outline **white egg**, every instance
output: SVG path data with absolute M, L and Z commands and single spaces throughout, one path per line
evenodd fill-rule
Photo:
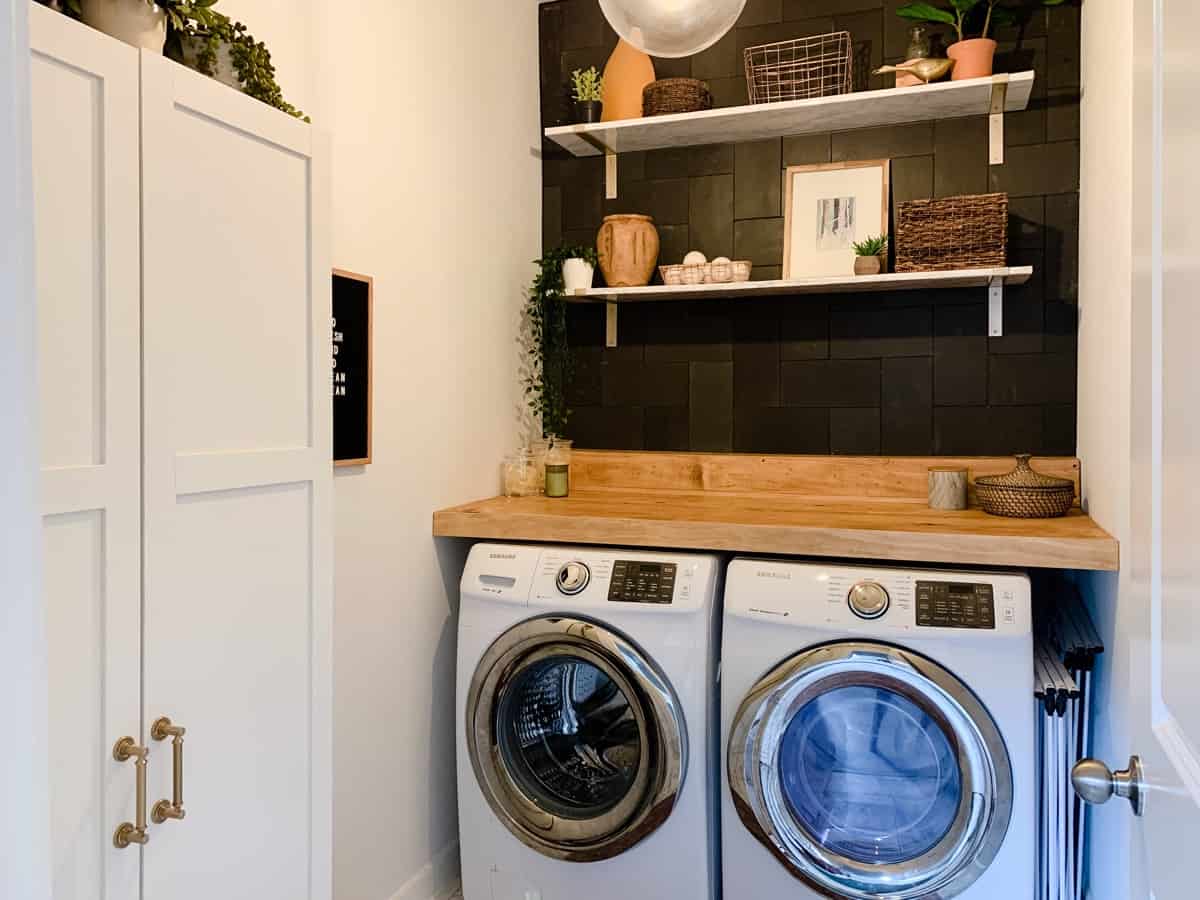
M 730 264 L 731 260 L 726 257 L 722 256 L 712 260 L 714 265 L 726 265 Z
M 688 265 L 704 265 L 707 261 L 706 255 L 699 251 L 691 251 L 684 257 L 683 264 Z

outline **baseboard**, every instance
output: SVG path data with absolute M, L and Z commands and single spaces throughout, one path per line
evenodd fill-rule
M 460 883 L 459 841 L 455 840 L 445 846 L 390 898 L 390 900 L 444 900 L 452 895 Z

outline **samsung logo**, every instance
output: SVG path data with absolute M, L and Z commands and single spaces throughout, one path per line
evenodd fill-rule
M 760 570 L 756 572 L 757 577 L 762 578 L 766 578 L 782 580 L 791 580 L 791 574 L 787 572 L 772 571 L 766 570 Z
M 489 553 L 489 559 L 504 559 L 515 560 L 516 556 L 515 553 Z

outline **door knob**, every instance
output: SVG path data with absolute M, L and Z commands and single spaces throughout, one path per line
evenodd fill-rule
M 1072 769 L 1072 784 L 1077 795 L 1087 803 L 1097 805 L 1104 804 L 1115 795 L 1129 800 L 1135 816 L 1142 816 L 1145 808 L 1145 788 L 1142 764 L 1138 756 L 1131 756 L 1127 769 L 1113 772 L 1101 761 L 1089 758 L 1079 761 Z

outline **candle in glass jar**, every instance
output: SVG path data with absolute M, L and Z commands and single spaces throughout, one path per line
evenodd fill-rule
M 556 438 L 551 438 L 545 460 L 545 488 L 546 496 L 560 498 L 569 496 L 569 470 L 572 441 Z

